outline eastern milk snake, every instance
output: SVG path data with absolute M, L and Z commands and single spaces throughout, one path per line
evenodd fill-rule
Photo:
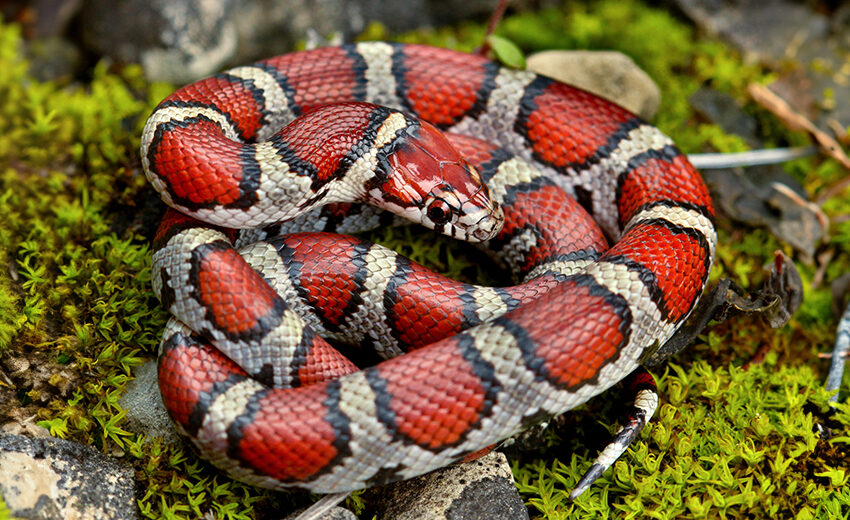
M 141 154 L 147 176 L 170 207 L 155 237 L 153 289 L 173 316 L 164 333 L 159 360 L 160 392 L 173 419 L 206 458 L 241 481 L 272 488 L 298 486 L 322 493 L 344 491 L 408 478 L 465 458 L 535 423 L 579 405 L 626 377 L 689 316 L 706 283 L 715 248 L 714 211 L 701 177 L 667 137 L 626 110 L 593 95 L 530 72 L 503 68 L 478 56 L 424 46 L 366 43 L 294 53 L 230 70 L 179 89 L 156 108 L 143 131 Z M 393 214 L 352 203 L 367 202 L 452 236 L 480 242 L 523 283 L 506 289 L 471 286 L 446 279 L 380 246 L 323 231 L 349 232 L 391 224 Z M 373 348 L 387 360 L 362 371 L 319 336 Z M 450 141 L 467 158 L 462 160 L 434 129 L 419 119 L 451 133 Z

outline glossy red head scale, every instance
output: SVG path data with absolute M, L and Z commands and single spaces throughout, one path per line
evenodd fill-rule
M 504 218 L 503 210 L 491 199 L 489 192 L 478 171 L 462 157 L 439 130 L 426 122 L 414 122 L 400 130 L 383 162 L 388 178 L 378 189 L 371 190 L 369 195 L 373 204 L 405 217 L 444 234 L 472 242 L 484 241 L 493 238 L 501 228 Z

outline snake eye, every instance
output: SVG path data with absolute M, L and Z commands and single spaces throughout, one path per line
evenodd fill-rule
M 447 203 L 440 199 L 436 199 L 428 205 L 427 212 L 427 217 L 436 225 L 443 225 L 450 221 L 451 213 L 451 209 Z

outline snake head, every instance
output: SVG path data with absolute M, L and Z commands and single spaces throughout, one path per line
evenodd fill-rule
M 500 231 L 504 220 L 502 208 L 490 196 L 489 191 L 476 168 L 466 161 L 437 128 L 425 122 L 408 121 L 408 125 L 399 131 L 387 154 L 379 160 L 386 176 L 383 183 L 369 192 L 370 201 L 375 205 L 449 236 L 472 242 L 478 242 L 491 239 Z

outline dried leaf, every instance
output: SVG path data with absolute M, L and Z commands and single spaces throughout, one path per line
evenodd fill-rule
M 776 115 L 790 129 L 809 133 L 824 153 L 831 157 L 850 170 L 850 159 L 841 148 L 837 140 L 819 129 L 808 119 L 796 111 L 783 99 L 766 87 L 752 82 L 748 87 L 748 91 L 752 98 L 759 104 Z M 831 198 L 839 193 L 850 184 L 850 176 L 846 178 L 825 190 L 817 199 L 819 203 Z
M 825 153 L 839 162 L 846 168 L 850 170 L 850 159 L 843 151 L 839 143 L 829 135 L 819 129 L 805 117 L 797 112 L 784 100 L 762 85 L 753 83 L 748 86 L 748 91 L 755 101 L 765 108 L 769 110 L 782 120 L 790 129 L 808 132 Z
M 802 280 L 792 260 L 780 251 L 776 251 L 769 276 L 760 289 L 748 293 L 728 278 L 724 278 L 704 294 L 686 322 L 668 341 L 640 360 L 643 365 L 649 367 L 655 366 L 686 347 L 707 325 L 710 320 L 724 321 L 733 315 L 754 313 L 762 315 L 774 329 L 784 326 L 801 304 L 803 295 Z

